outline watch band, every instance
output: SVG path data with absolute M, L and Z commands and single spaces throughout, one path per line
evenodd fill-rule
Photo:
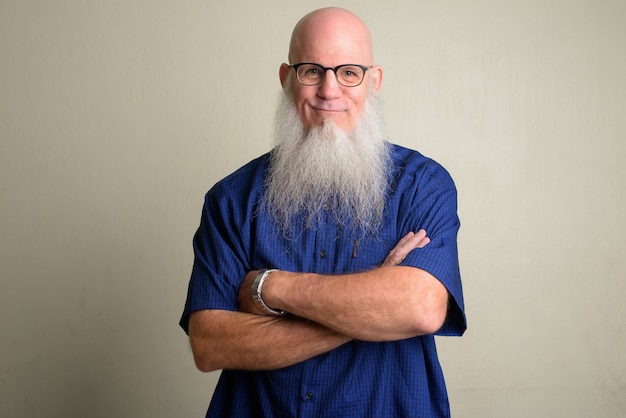
M 277 316 L 284 316 L 287 312 L 280 310 L 275 310 L 271 308 L 263 301 L 262 296 L 262 287 L 265 280 L 268 275 L 272 272 L 278 269 L 261 269 L 253 281 L 251 287 L 251 291 L 252 297 L 257 306 L 262 310 L 270 314 Z

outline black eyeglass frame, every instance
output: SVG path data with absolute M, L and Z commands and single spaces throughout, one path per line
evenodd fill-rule
M 335 67 L 325 67 L 320 64 L 311 62 L 302 62 L 304 63 L 290 64 L 288 65 L 295 70 L 296 76 L 297 81 L 301 84 L 305 86 L 314 86 L 318 85 L 322 83 L 325 77 L 328 70 L 332 70 L 334 73 L 338 83 L 345 87 L 357 87 L 362 84 L 363 80 L 365 79 L 365 75 L 368 69 L 373 67 L 357 64 L 342 64 Z M 323 71 L 323 75 L 319 82 L 314 84 L 306 84 L 301 81 L 298 75 L 298 68 L 303 65 L 314 65 L 320 67 Z M 343 67 L 349 67 L 347 66 L 357 67 L 363 70 L 363 76 L 358 84 L 352 85 L 346 85 L 342 83 L 337 75 L 338 70 Z

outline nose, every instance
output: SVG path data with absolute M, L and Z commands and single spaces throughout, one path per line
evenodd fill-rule
M 335 73 L 333 69 L 328 68 L 322 81 L 319 86 L 318 91 L 318 96 L 327 100 L 337 98 L 341 96 L 341 86 L 338 81 Z

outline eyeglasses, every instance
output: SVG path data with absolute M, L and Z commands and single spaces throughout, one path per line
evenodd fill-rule
M 338 83 L 346 87 L 355 87 L 360 85 L 364 78 L 365 73 L 369 67 L 357 64 L 345 64 L 334 67 L 327 67 L 314 63 L 299 63 L 290 65 L 296 72 L 297 79 L 300 84 L 307 86 L 314 86 L 320 84 L 323 80 L 327 71 L 331 70 L 335 73 Z

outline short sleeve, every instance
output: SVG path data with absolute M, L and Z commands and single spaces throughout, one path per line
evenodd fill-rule
M 402 213 L 408 214 L 402 218 L 405 224 L 400 227 L 405 231 L 414 231 L 421 228 L 425 229 L 431 241 L 425 248 L 413 250 L 401 264 L 419 268 L 428 272 L 441 281 L 451 295 L 446 321 L 437 335 L 462 335 L 466 328 L 466 321 L 458 255 L 457 238 L 460 222 L 457 212 L 457 193 L 453 180 L 445 169 L 432 160 L 426 160 L 425 166 L 415 170 L 415 176 L 405 176 L 409 183 L 405 185 L 399 184 L 403 191 Z
M 250 250 L 251 246 L 250 225 L 260 193 L 263 175 L 258 173 L 266 168 L 267 155 L 251 162 L 218 183 L 206 194 L 199 226 L 193 238 L 194 261 L 184 310 L 179 325 L 188 333 L 189 316 L 195 311 L 207 309 L 217 309 L 234 311 L 238 309 L 237 297 L 240 284 L 250 267 Z

